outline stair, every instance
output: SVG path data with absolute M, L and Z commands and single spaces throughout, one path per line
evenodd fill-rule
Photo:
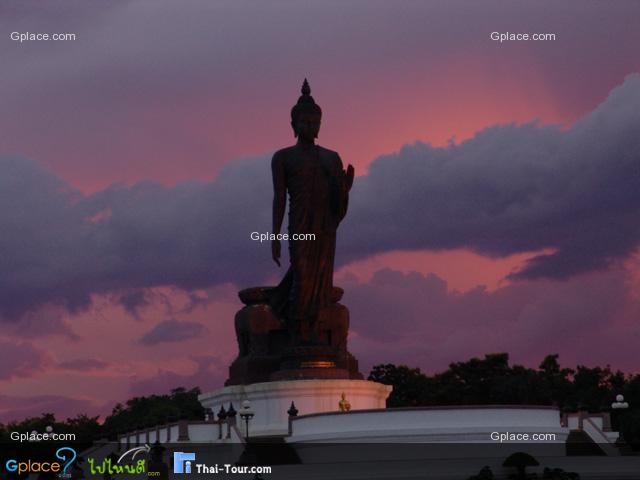
M 603 456 L 606 454 L 599 445 L 593 441 L 588 434 L 581 430 L 571 430 L 566 442 L 566 450 L 568 456 Z

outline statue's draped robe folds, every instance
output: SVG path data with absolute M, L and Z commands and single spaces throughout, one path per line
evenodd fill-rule
M 319 310 L 331 303 L 333 271 L 336 243 L 336 231 L 347 210 L 349 188 L 341 160 L 336 152 L 314 145 L 298 145 L 277 151 L 271 163 L 275 196 L 289 194 L 289 211 L 288 222 L 290 267 L 279 285 L 269 293 L 271 307 L 286 321 L 290 330 L 312 332 Z M 315 234 L 315 239 L 293 240 L 293 234 L 311 234 Z

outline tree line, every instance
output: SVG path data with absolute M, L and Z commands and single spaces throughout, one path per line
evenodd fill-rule
M 574 369 L 560 367 L 557 354 L 546 356 L 537 369 L 509 364 L 509 355 L 505 353 L 496 353 L 462 362 L 452 363 L 447 370 L 431 375 L 424 374 L 419 368 L 412 368 L 404 365 L 382 364 L 374 366 L 367 379 L 394 386 L 387 402 L 388 407 L 403 407 L 461 405 L 536 405 L 557 406 L 562 412 L 574 412 L 580 410 L 591 412 L 612 412 L 612 427 L 616 430 L 622 429 L 624 438 L 636 448 L 640 448 L 640 374 L 625 374 L 618 370 L 613 372 L 609 366 L 593 368 L 579 365 Z M 619 393 L 623 395 L 630 408 L 623 410 L 612 410 L 611 405 Z
M 561 367 L 557 355 L 548 355 L 536 369 L 517 365 L 510 365 L 508 353 L 498 353 L 451 364 L 444 372 L 428 375 L 419 369 L 403 365 L 383 364 L 374 366 L 367 379 L 394 386 L 387 403 L 388 408 L 402 407 L 466 405 L 552 405 L 565 412 L 582 410 L 592 412 L 611 411 L 611 405 L 617 394 L 623 394 L 630 407 L 623 411 L 613 411 L 612 418 L 613 428 L 622 431 L 626 440 L 636 449 L 640 449 L 640 374 L 625 374 L 620 371 L 612 371 L 609 366 L 592 368 L 580 365 L 574 369 Z M 52 413 L 0 425 L 0 442 L 8 441 L 11 432 L 43 432 L 50 425 L 55 433 L 75 433 L 77 441 L 85 443 L 104 438 L 114 440 L 118 434 L 182 420 L 203 420 L 205 412 L 197 397 L 201 393 L 199 388 L 190 389 L 176 388 L 170 394 L 135 397 L 123 404 L 118 403 L 104 420 L 82 414 L 59 422 Z

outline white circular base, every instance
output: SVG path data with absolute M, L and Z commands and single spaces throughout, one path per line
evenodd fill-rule
M 303 380 L 279 381 L 230 386 L 201 394 L 198 399 L 205 408 L 211 408 L 215 416 L 223 405 L 227 411 L 231 402 L 238 413 L 237 425 L 245 435 L 245 425 L 239 416 L 243 401 L 248 400 L 254 415 L 249 424 L 250 437 L 289 434 L 289 418 L 288 411 L 293 401 L 300 415 L 339 411 L 339 403 L 343 393 L 351 405 L 351 410 L 383 409 L 386 405 L 386 400 L 392 390 L 391 386 L 364 380 L 331 380 L 311 379 Z
M 292 423 L 292 435 L 287 438 L 287 442 L 370 443 L 424 442 L 431 443 L 486 443 L 491 444 L 533 441 L 532 435 L 543 433 L 550 435 L 543 440 L 545 444 L 559 444 L 564 446 L 570 429 L 562 426 L 558 409 L 554 407 L 538 406 L 505 406 L 472 406 L 422 407 L 350 412 L 346 414 L 335 414 L 309 415 L 296 418 Z M 522 437 L 516 442 L 507 436 L 499 442 L 500 434 L 526 434 L 526 438 Z

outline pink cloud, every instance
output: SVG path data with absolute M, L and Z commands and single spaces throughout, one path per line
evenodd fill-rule
M 444 370 L 449 363 L 494 352 L 509 352 L 513 360 L 535 366 L 549 353 L 559 353 L 563 364 L 611 365 L 629 372 L 638 372 L 639 364 L 629 355 L 640 338 L 640 328 L 634 320 L 640 313 L 640 304 L 629 287 L 629 272 L 622 269 L 579 276 L 567 281 L 530 281 L 501 287 L 491 292 L 479 287 L 463 292 L 453 292 L 448 289 L 447 282 L 434 274 L 402 273 L 387 269 L 378 271 L 369 282 L 362 282 L 353 277 L 346 277 L 341 284 L 345 289 L 344 302 L 351 310 L 351 349 L 360 359 L 364 370 L 377 363 L 401 363 L 420 367 L 426 371 Z
M 196 364 L 196 370 L 190 374 L 183 374 L 162 368 L 158 369 L 156 374 L 146 378 L 142 378 L 132 383 L 130 389 L 131 395 L 136 396 L 167 393 L 173 389 L 179 387 L 190 388 L 199 387 L 204 392 L 220 387 L 227 378 L 228 369 L 228 364 L 218 357 L 210 355 L 191 356 L 191 360 Z
M 88 415 L 96 415 L 103 409 L 90 400 L 56 395 L 36 395 L 25 397 L 0 395 L 0 422 L 5 423 L 12 421 L 20 421 L 28 417 L 40 416 L 45 413 L 54 413 L 58 421 L 84 413 Z
M 0 362 L 0 380 L 8 380 L 14 378 L 23 378 L 32 376 L 43 371 L 51 362 L 50 356 L 47 352 L 36 347 L 32 343 L 21 341 L 16 341 L 0 338 L 0 352 L 2 352 L 2 362 Z
M 109 365 L 109 363 L 95 358 L 79 358 L 60 362 L 57 367 L 64 370 L 68 370 L 82 372 L 91 372 L 98 371 L 106 369 Z
M 189 321 L 179 321 L 175 319 L 170 319 L 158 323 L 152 329 L 147 332 L 139 339 L 139 343 L 147 346 L 156 345 L 161 343 L 174 342 L 182 342 L 191 339 L 200 337 L 208 333 L 208 329 L 201 323 Z
M 344 158 L 363 171 L 377 154 L 398 150 L 404 143 L 422 140 L 441 145 L 454 136 L 463 140 L 489 124 L 540 119 L 546 122 L 570 123 L 595 105 L 607 91 L 640 66 L 632 46 L 640 43 L 640 34 L 632 26 L 640 7 L 630 2 L 585 5 L 577 0 L 563 5 L 484 2 L 407 3 L 401 8 L 390 8 L 389 2 L 361 1 L 287 5 L 286 9 L 248 2 L 175 4 L 160 0 L 154 9 L 142 2 L 93 6 L 91 15 L 80 5 L 35 8 L 28 3 L 12 7 L 0 20 L 3 31 L 57 28 L 77 33 L 82 40 L 71 45 L 1 43 L 5 70 L 0 93 L 5 100 L 0 151 L 20 153 L 44 161 L 76 186 L 93 192 L 119 180 L 130 184 L 145 178 L 170 184 L 194 178 L 211 180 L 231 159 L 268 152 L 292 138 L 287 117 L 302 78 L 308 75 L 327 116 L 321 142 L 344 153 Z M 498 45 L 488 38 L 491 30 L 534 31 L 542 27 L 558 35 L 559 41 Z M 190 26 L 174 36 L 176 24 Z M 588 74 L 589 82 L 574 81 Z

